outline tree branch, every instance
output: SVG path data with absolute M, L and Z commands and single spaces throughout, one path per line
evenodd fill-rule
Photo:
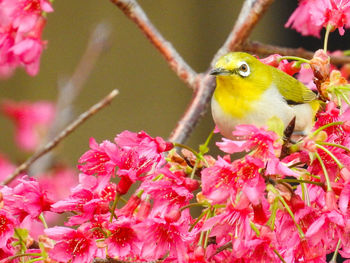
M 196 87 L 194 85 L 197 74 L 183 59 L 171 44 L 161 35 L 148 18 L 147 16 L 136 0 L 109 0 L 114 4 L 119 7 L 122 12 L 136 24 L 145 35 L 150 41 L 158 50 L 163 56 L 171 68 L 178 76 L 182 80 L 190 87 L 193 89 Z
M 223 45 L 217 52 L 212 60 L 211 65 L 213 67 L 217 60 L 222 56 L 230 51 L 234 50 L 246 40 L 249 36 L 254 27 L 261 18 L 271 4 L 275 0 L 245 0 L 241 10 L 238 18 L 231 32 Z
M 75 130 L 75 129 L 89 118 L 94 115 L 100 110 L 110 103 L 114 97 L 119 93 L 116 89 L 111 92 L 104 98 L 100 101 L 91 107 L 85 112 L 80 115 L 77 119 L 70 124 L 62 131 L 51 141 L 49 142 L 30 157 L 26 161 L 16 168 L 16 169 L 9 177 L 4 180 L 3 184 L 6 185 L 13 181 L 19 174 L 27 170 L 32 163 L 42 156 L 47 153 L 55 147 L 66 137 Z
M 111 31 L 110 27 L 108 24 L 101 22 L 93 30 L 89 38 L 87 46 L 72 76 L 66 81 L 62 81 L 59 84 L 56 106 L 56 113 L 55 118 L 48 132 L 46 137 L 43 141 L 43 145 L 52 140 L 57 135 L 57 131 L 62 130 L 72 119 L 73 104 L 76 98 L 80 93 L 83 87 L 91 73 L 100 55 L 108 48 Z M 30 174 L 39 174 L 41 173 L 51 166 L 53 155 L 52 153 L 47 153 L 45 157 L 40 159 L 40 161 L 34 163 L 28 172 Z
M 265 56 L 273 54 L 279 54 L 283 56 L 296 56 L 308 59 L 310 59 L 314 56 L 314 52 L 306 50 L 302 48 L 290 48 L 277 46 L 266 44 L 261 43 L 256 41 L 246 41 L 240 45 L 237 49 L 248 52 Z M 344 64 L 350 63 L 350 57 L 346 56 L 334 56 L 330 55 L 331 63 L 335 65 L 340 66 Z
M 184 114 L 178 122 L 175 128 L 168 139 L 170 142 L 184 143 L 188 138 L 197 124 L 200 119 L 206 112 L 207 107 L 211 98 L 215 84 L 215 80 L 214 77 L 208 74 L 204 74 L 198 76 L 198 88 L 194 92 L 193 97 Z

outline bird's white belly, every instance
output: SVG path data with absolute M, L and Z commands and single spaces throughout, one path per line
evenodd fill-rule
M 272 87 L 267 90 L 262 95 L 258 101 L 251 101 L 253 107 L 244 117 L 240 118 L 235 118 L 222 110 L 222 109 L 216 100 L 214 96 L 213 96 L 211 104 L 213 118 L 220 131 L 224 136 L 228 138 L 232 138 L 232 132 L 234 129 L 234 127 L 240 124 L 253 124 L 259 127 L 267 125 L 267 121 L 271 118 L 275 116 L 281 119 L 286 128 L 295 115 L 294 109 L 286 103 L 282 96 L 278 91 L 276 87 Z

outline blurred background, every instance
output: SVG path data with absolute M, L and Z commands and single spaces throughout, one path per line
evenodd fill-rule
M 57 100 L 57 83 L 60 79 L 69 77 L 73 72 L 86 47 L 90 35 L 94 27 L 101 21 L 110 24 L 112 32 L 110 46 L 108 50 L 102 54 L 77 100 L 75 106 L 75 115 L 80 114 L 116 87 L 121 92 L 112 103 L 77 129 L 73 134 L 69 136 L 57 150 L 59 156 L 74 166 L 78 159 L 88 148 L 89 137 L 94 137 L 99 142 L 106 139 L 112 140 L 116 134 L 124 130 L 137 131 L 143 130 L 153 136 L 168 137 L 185 110 L 192 96 L 192 92 L 170 69 L 162 57 L 132 22 L 115 6 L 107 0 L 62 1 L 53 2 L 54 12 L 48 15 L 48 21 L 42 38 L 48 40 L 47 49 L 43 52 L 39 74 L 33 78 L 20 69 L 9 79 L 0 81 L 0 95 L 2 99 L 7 98 L 17 101 Z M 163 35 L 177 50 L 195 71 L 201 72 L 206 70 L 213 56 L 223 43 L 233 26 L 241 7 L 242 0 L 176 0 L 155 0 L 151 1 L 139 1 L 153 23 Z M 292 29 L 285 29 L 284 25 L 297 5 L 298 0 L 290 1 L 276 0 L 255 29 L 250 39 L 266 43 L 292 47 L 301 46 L 310 50 L 316 50 L 322 47 L 324 41 L 311 37 L 302 37 Z M 15 162 L 23 161 L 27 155 L 14 147 L 13 132 L 14 128 L 11 121 L 0 116 L 1 135 L 0 140 L 0 151 L 5 153 Z M 196 148 L 203 143 L 214 126 L 209 110 L 186 144 Z M 331 34 L 329 48 L 333 50 L 343 48 L 347 41 L 339 41 L 338 33 Z M 215 157 L 218 152 L 214 144 L 211 144 L 211 152 Z M 220 136 L 216 135 L 215 140 L 219 140 Z

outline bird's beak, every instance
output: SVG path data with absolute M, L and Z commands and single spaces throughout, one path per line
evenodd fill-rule
M 224 75 L 222 76 L 232 75 L 232 72 L 228 70 L 221 68 L 214 68 L 214 69 L 210 71 L 210 75 Z

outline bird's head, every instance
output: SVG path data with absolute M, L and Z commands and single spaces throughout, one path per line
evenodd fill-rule
M 220 76 L 230 76 L 234 77 L 236 76 L 240 78 L 247 78 L 252 79 L 256 72 L 256 70 L 259 70 L 259 66 L 260 62 L 253 56 L 247 53 L 241 52 L 232 52 L 223 56 L 219 59 L 215 65 L 214 69 L 210 73 L 211 75 Z

